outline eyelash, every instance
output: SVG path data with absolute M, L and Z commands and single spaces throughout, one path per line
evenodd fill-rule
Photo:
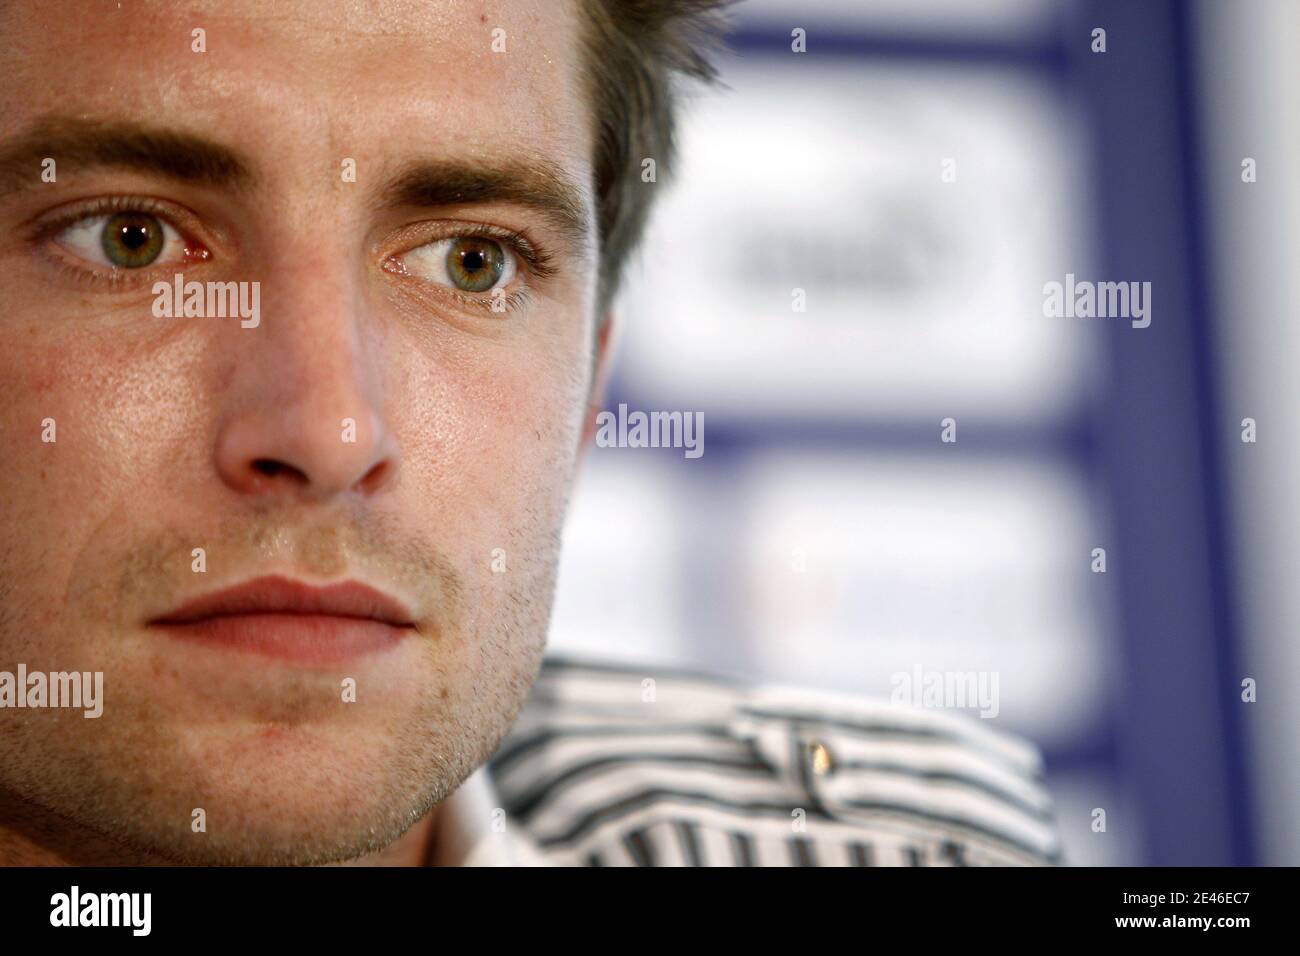
M 196 245 L 202 252 L 196 261 L 204 261 L 210 255 L 205 245 L 190 238 L 191 229 L 178 225 L 176 213 L 171 206 L 149 197 L 112 196 L 95 200 L 38 224 L 33 231 L 32 242 L 38 245 L 46 244 L 69 228 L 87 219 L 122 212 L 140 212 L 165 221 L 185 240 L 187 250 Z M 505 244 L 526 265 L 528 274 L 539 279 L 546 279 L 556 274 L 556 268 L 550 255 L 537 247 L 522 234 L 503 228 L 481 223 L 464 223 L 451 228 L 444 234 L 426 238 L 425 243 L 451 238 L 484 238 Z M 59 268 L 79 279 L 117 286 L 142 280 L 150 275 L 149 266 L 137 270 L 115 269 L 110 271 L 96 270 L 72 265 L 62 257 L 52 257 Z M 492 294 L 477 295 L 448 287 L 439 287 L 466 304 L 491 310 Z M 505 311 L 511 311 L 528 303 L 531 299 L 530 286 L 526 284 L 504 296 Z M 386 261 L 411 250 L 386 257 Z
M 530 275 L 540 279 L 547 279 L 557 273 L 551 256 L 535 246 L 522 234 L 503 228 L 481 223 L 463 223 L 455 226 L 443 234 L 428 237 L 418 244 L 386 258 L 395 259 L 425 244 L 451 238 L 479 238 L 488 239 L 508 245 L 513 253 L 525 264 Z M 444 291 L 473 307 L 480 307 L 491 311 L 493 293 L 478 295 L 448 287 L 438 286 Z M 505 311 L 509 312 L 526 304 L 531 300 L 530 286 L 526 284 L 504 296 Z
M 205 261 L 210 254 L 204 244 L 190 238 L 191 229 L 177 224 L 178 216 L 170 205 L 148 197 L 112 196 L 91 201 L 65 213 L 39 223 L 32 232 L 31 241 L 38 246 L 45 245 L 71 227 L 95 217 L 123 212 L 141 212 L 166 222 L 184 240 L 187 252 L 195 246 L 202 251 L 195 261 Z M 152 274 L 149 267 L 134 270 L 122 269 L 104 270 L 72 265 L 61 255 L 49 256 L 57 267 L 78 280 L 118 286 L 141 281 Z

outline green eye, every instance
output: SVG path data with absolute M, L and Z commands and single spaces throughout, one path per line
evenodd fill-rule
M 477 233 L 434 239 L 410 250 L 395 259 L 398 272 L 453 290 L 477 301 L 486 302 L 491 294 L 495 312 L 496 297 L 520 275 L 518 256 L 512 241 L 495 239 Z
M 461 290 L 471 292 L 482 292 L 492 288 L 500 279 L 505 270 L 506 260 L 504 252 L 499 244 L 489 239 L 478 237 L 464 237 L 452 241 L 446 257 L 447 274 L 452 283 Z
M 136 212 L 122 212 L 110 216 L 105 223 L 101 237 L 101 246 L 107 258 L 113 265 L 128 269 L 138 269 L 149 265 L 155 261 L 163 250 L 165 238 L 163 225 L 156 217 Z

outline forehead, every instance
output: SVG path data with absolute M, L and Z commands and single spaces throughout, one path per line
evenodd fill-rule
M 511 0 L 506 4 L 457 0 L 224 0 L 220 3 L 142 2 L 0 0 L 0 77 L 0 139 L 48 114 L 143 119 L 227 139 L 253 156 L 277 149 L 310 161 L 350 156 L 360 161 L 404 153 L 506 156 L 521 149 L 570 167 L 589 164 L 592 124 L 581 79 L 581 28 L 577 0 Z M 202 29 L 205 52 L 194 51 L 194 31 Z

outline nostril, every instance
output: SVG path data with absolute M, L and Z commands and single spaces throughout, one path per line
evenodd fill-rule
M 260 458 L 253 461 L 252 468 L 261 475 L 272 478 L 286 476 L 306 482 L 306 475 L 299 469 L 293 466 L 274 459 Z
M 359 486 L 366 491 L 371 491 L 381 486 L 386 482 L 388 474 L 391 469 L 388 461 L 383 461 L 376 464 L 362 479 Z

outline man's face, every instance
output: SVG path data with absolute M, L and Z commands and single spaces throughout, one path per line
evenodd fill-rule
M 516 715 L 541 660 L 557 556 L 557 538 L 580 444 L 592 359 L 596 262 L 591 193 L 592 122 L 583 93 L 576 5 L 419 0 L 333 5 L 313 0 L 0 3 L 0 528 L 0 670 L 104 672 L 103 716 L 89 720 L 78 709 L 0 709 L 0 792 L 171 860 L 252 862 L 340 860 L 388 844 L 489 756 Z M 357 581 L 408 608 L 382 612 L 383 623 L 322 615 L 184 613 L 187 602 L 272 576 L 312 587 Z M 258 318 L 160 315 L 176 273 L 187 283 L 237 282 Z

